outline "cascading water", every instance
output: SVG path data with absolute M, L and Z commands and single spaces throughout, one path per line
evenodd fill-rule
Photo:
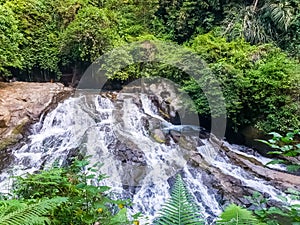
M 36 171 L 40 169 L 50 167 L 54 163 L 60 165 L 66 164 L 69 158 L 78 152 L 92 156 L 91 161 L 104 163 L 100 170 L 111 177 L 103 181 L 103 185 L 111 186 L 113 191 L 122 196 L 131 197 L 134 206 L 129 210 L 132 214 L 140 212 L 149 217 L 148 222 L 152 221 L 158 211 L 169 196 L 170 187 L 176 173 L 181 173 L 188 188 L 198 203 L 201 211 L 207 220 L 211 221 L 221 212 L 224 201 L 223 196 L 214 184 L 215 181 L 205 169 L 193 166 L 188 162 L 190 156 L 187 148 L 183 147 L 170 137 L 168 143 L 160 143 L 154 139 L 150 129 L 163 126 L 165 131 L 175 129 L 174 126 L 161 117 L 158 109 L 146 94 L 136 94 L 120 93 L 117 99 L 113 100 L 92 93 L 74 98 L 67 99 L 43 119 L 32 127 L 30 135 L 26 144 L 19 148 L 12 150 L 13 162 L 2 171 L 0 178 L 2 192 L 7 191 L 10 175 L 22 175 Z M 283 195 L 280 191 L 270 185 L 264 180 L 231 163 L 229 158 L 221 154 L 206 140 L 200 140 L 198 136 L 190 136 L 191 143 L 203 143 L 193 145 L 204 160 L 211 166 L 217 168 L 221 173 L 231 176 L 240 181 L 241 185 L 268 194 L 275 199 L 277 195 Z M 189 127 L 193 130 L 198 130 L 193 126 Z

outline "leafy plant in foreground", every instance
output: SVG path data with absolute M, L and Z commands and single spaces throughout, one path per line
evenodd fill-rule
M 234 204 L 228 205 L 224 212 L 220 215 L 220 219 L 217 222 L 218 225 L 259 225 L 259 224 L 263 225 L 263 223 L 259 223 L 259 222 L 256 217 L 252 214 L 252 212 L 242 208 L 241 207 Z
M 268 152 L 268 154 L 283 156 L 286 158 L 291 157 L 296 157 L 300 156 L 300 145 L 299 141 L 296 141 L 295 138 L 298 135 L 300 135 L 300 130 L 294 130 L 294 131 L 286 133 L 285 137 L 278 133 L 274 132 L 268 134 L 273 135 L 272 139 L 267 140 L 258 140 L 261 142 L 266 144 L 272 148 L 275 150 L 273 151 Z M 300 164 L 296 162 L 292 163 L 285 159 L 280 159 L 278 160 L 274 160 L 270 161 L 267 165 L 269 164 L 273 164 L 282 163 L 287 165 L 287 167 L 288 171 L 293 172 L 298 171 L 300 168 Z
M 64 202 L 56 209 L 51 217 L 51 224 L 68 225 L 72 224 L 75 225 L 93 224 L 97 222 L 108 225 L 122 225 L 131 224 L 127 217 L 127 210 L 125 206 L 129 204 L 128 201 L 122 200 L 113 200 L 110 196 L 109 187 L 100 185 L 100 182 L 107 176 L 101 175 L 97 175 L 98 169 L 95 165 L 90 167 L 88 159 L 84 159 L 82 160 L 75 160 L 71 166 L 66 168 L 53 168 L 49 170 L 39 171 L 41 173 L 29 175 L 25 178 L 17 177 L 14 193 L 16 197 L 29 201 L 47 198 L 52 198 L 56 196 L 68 197 L 68 200 Z
M 56 208 L 63 203 L 67 201 L 67 198 L 61 197 L 55 197 L 57 198 L 47 199 L 32 204 L 23 202 L 16 200 L 0 201 L 0 225 L 37 225 L 41 224 L 50 223 L 50 219 L 48 217 L 51 211 L 52 211 Z
M 201 218 L 198 207 L 194 203 L 180 175 L 177 175 L 176 180 L 171 195 L 171 197 L 166 203 L 161 210 L 160 216 L 156 222 L 155 220 L 155 225 L 165 225 L 169 224 L 176 225 L 200 225 L 204 224 Z
M 252 196 L 245 197 L 251 202 L 251 206 L 255 208 L 253 211 L 260 221 L 264 222 L 269 225 L 287 225 L 285 224 L 300 225 L 300 204 L 295 204 L 290 201 L 293 200 L 300 200 L 300 192 L 296 191 L 292 189 L 287 189 L 287 196 L 277 196 L 283 201 L 283 205 L 279 207 L 271 206 L 273 207 L 267 207 L 268 199 L 264 198 L 259 192 L 254 192 Z

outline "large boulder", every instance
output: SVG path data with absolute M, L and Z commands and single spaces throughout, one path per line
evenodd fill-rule
M 62 84 L 56 83 L 36 83 L 18 82 L 6 83 L 0 82 L 0 150 L 5 148 L 9 145 L 14 144 L 22 138 L 22 135 L 28 125 L 39 120 L 40 116 L 56 106 L 57 103 L 68 97 L 72 94 L 72 89 L 64 87 Z

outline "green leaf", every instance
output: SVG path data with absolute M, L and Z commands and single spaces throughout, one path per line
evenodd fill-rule
M 279 159 L 275 159 L 277 160 L 273 160 L 267 163 L 266 165 L 280 164 L 282 164 L 286 162 L 285 160 Z
M 220 225 L 249 225 L 258 224 L 259 222 L 255 216 L 249 211 L 238 206 L 234 204 L 230 204 L 232 205 L 227 206 L 223 213 L 220 216 L 219 220 L 217 220 L 217 224 Z
M 277 138 L 281 138 L 283 136 L 276 132 L 271 132 L 268 134 L 273 135 L 273 137 Z
M 80 183 L 75 186 L 79 189 L 82 189 L 86 187 L 86 184 L 84 183 Z
M 122 209 L 115 215 L 111 218 L 110 222 L 112 225 L 117 224 L 121 225 L 126 224 L 129 222 L 127 218 L 127 208 L 124 208 Z
M 89 174 L 91 175 L 87 175 L 86 178 L 87 179 L 94 179 L 95 178 L 95 174 Z
M 283 153 L 284 152 L 278 151 L 270 151 L 266 154 L 279 154 L 279 155 Z
M 67 201 L 67 198 L 59 197 L 55 197 L 57 198 L 42 200 L 37 203 L 33 204 L 29 204 L 21 203 L 15 200 L 5 201 L 0 201 L 0 225 L 30 225 L 50 223 L 50 221 L 47 216 L 50 212 L 61 204 Z
M 281 140 L 283 142 L 286 144 L 290 143 L 294 140 L 292 138 L 288 137 L 282 137 Z
M 293 164 L 291 165 L 287 165 L 287 170 L 290 172 L 296 172 L 300 169 L 300 165 Z
M 292 145 L 285 145 L 279 149 L 282 149 L 280 150 L 287 152 L 285 151 L 289 151 L 294 148 L 293 147 Z
M 98 189 L 100 190 L 98 191 L 102 193 L 107 191 L 111 189 L 110 187 L 106 186 L 100 186 Z

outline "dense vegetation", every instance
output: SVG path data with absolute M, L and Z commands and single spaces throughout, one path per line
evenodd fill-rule
M 276 132 L 274 132 L 268 133 L 273 136 L 272 139 L 266 140 L 258 140 L 266 144 L 272 148 L 272 151 L 269 151 L 268 154 L 275 155 L 277 156 L 277 159 L 272 160 L 267 164 L 282 164 L 286 165 L 287 170 L 291 172 L 296 172 L 300 169 L 300 165 L 299 160 L 295 160 L 296 158 L 300 156 L 300 144 L 299 142 L 300 130 L 295 130 L 289 132 L 282 136 L 282 135 Z
M 66 74 L 71 74 L 73 84 L 90 64 L 103 54 L 117 47 L 137 41 L 169 41 L 199 55 L 207 64 L 214 76 L 221 85 L 226 104 L 227 114 L 233 128 L 238 129 L 251 125 L 267 132 L 274 130 L 281 132 L 299 128 L 300 122 L 300 65 L 300 0 L 232 0 L 102 0 L 0 0 L 0 78 L 8 80 L 14 77 L 18 80 L 33 81 L 42 81 L 59 80 Z M 67 168 L 55 168 L 21 178 L 17 178 L 10 196 L 3 196 L 4 200 L 0 201 L 0 224 L 82 224 L 138 224 L 138 214 L 128 219 L 127 208 L 131 206 L 128 200 L 115 200 L 110 196 L 109 187 L 98 185 L 104 176 L 97 177 L 95 167 L 90 167 L 86 160 L 77 161 Z M 193 109 L 203 117 L 218 116 L 220 112 L 212 112 L 205 95 L 198 84 L 204 82 L 190 77 L 187 73 L 167 63 L 152 62 L 131 64 L 112 75 L 109 68 L 105 68 L 110 79 L 128 81 L 144 76 L 159 76 L 167 78 L 179 84 L 193 99 Z M 299 205 L 286 204 L 281 208 L 265 207 L 267 200 L 257 193 L 251 199 L 251 212 L 236 205 L 229 205 L 219 219 L 217 224 L 300 224 Z M 198 209 L 192 201 L 179 175 L 170 198 L 163 209 L 157 224 L 180 224 L 184 223 L 203 224 Z M 276 150 L 269 153 L 279 155 L 279 159 L 271 161 L 271 163 L 284 163 L 290 171 L 299 171 L 299 163 L 290 159 L 300 156 L 299 129 L 284 135 L 272 132 L 273 138 L 264 142 Z M 121 53 L 117 56 L 121 63 L 130 64 L 135 60 L 132 56 Z M 177 60 L 182 57 L 181 53 L 168 48 L 165 57 Z M 289 190 L 294 199 L 300 199 L 299 193 Z M 118 67 L 114 57 L 110 63 Z M 187 63 L 188 70 L 194 66 Z
M 10 195 L 3 195 L 4 200 L 0 201 L 0 225 L 16 224 L 20 225 L 39 224 L 52 224 L 67 225 L 71 224 L 75 225 L 92 224 L 98 222 L 101 224 L 113 225 L 117 224 L 121 225 L 130 224 L 135 220 L 129 221 L 127 217 L 127 207 L 131 203 L 127 200 L 113 200 L 111 195 L 110 188 L 99 184 L 106 176 L 97 174 L 99 167 L 95 165 L 91 166 L 86 158 L 82 160 L 76 160 L 69 166 L 65 168 L 59 168 L 55 167 L 49 170 L 44 170 L 37 174 L 28 175 L 27 177 L 16 177 Z M 133 215 L 134 218 L 139 215 Z
M 132 204 L 127 200 L 113 200 L 112 193 L 107 186 L 102 186 L 97 183 L 106 177 L 102 175 L 98 176 L 96 166 L 90 166 L 87 160 L 75 160 L 69 167 L 63 168 L 53 168 L 25 177 L 16 177 L 14 186 L 11 192 L 11 196 L 4 195 L 0 196 L 4 200 L 0 200 L 0 225 L 11 225 L 9 224 L 28 225 L 61 224 L 86 225 L 91 224 L 98 225 L 102 224 L 109 225 L 124 225 L 129 224 L 140 225 L 139 219 L 141 213 L 132 215 L 130 219 L 126 209 Z M 290 224 L 297 225 L 300 221 L 300 205 L 290 203 L 286 197 L 280 196 L 285 203 L 280 207 L 266 207 L 267 200 L 260 194 L 255 192 L 252 197 L 247 197 L 251 203 L 250 209 L 243 208 L 234 204 L 230 204 L 225 207 L 224 211 L 216 221 L 216 224 L 223 225 L 283 225 Z M 172 188 L 171 197 L 164 205 L 161 210 L 159 215 L 153 223 L 159 225 L 180 225 L 193 224 L 201 225 L 206 224 L 204 219 L 202 218 L 201 211 L 190 194 L 181 176 L 177 175 L 175 183 Z M 288 190 L 289 199 L 300 200 L 300 193 L 293 190 Z
M 248 125 L 253 125 L 264 131 L 286 131 L 290 128 L 298 128 L 300 122 L 299 115 L 299 100 L 300 16 L 300 0 L 280 0 L 231 1 L 223 0 L 144 0 L 140 1 L 126 0 L 122 1 L 110 0 L 63 0 L 0 0 L 0 77 L 14 76 L 19 80 L 33 81 L 58 80 L 62 74 L 71 74 L 73 83 L 89 64 L 102 54 L 126 43 L 150 39 L 155 40 L 170 41 L 184 46 L 197 53 L 206 61 L 221 85 L 226 99 L 227 113 L 234 128 L 241 128 Z M 210 116 L 210 110 L 204 95 L 196 83 L 183 72 L 167 64 L 151 62 L 125 68 L 110 78 L 115 79 L 131 80 L 137 77 L 151 75 L 164 76 L 180 84 L 190 95 L 195 102 L 195 110 L 205 117 Z

